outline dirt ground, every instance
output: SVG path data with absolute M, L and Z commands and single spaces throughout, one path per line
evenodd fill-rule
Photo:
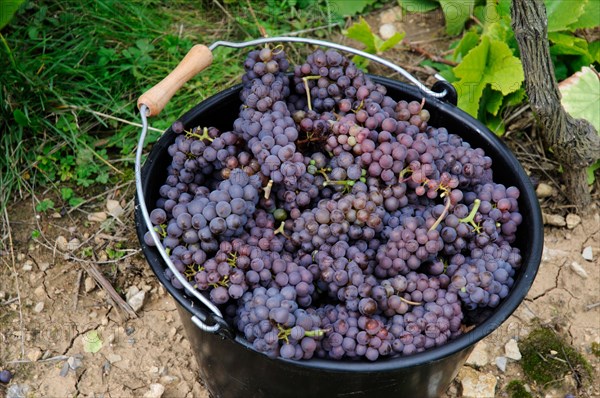
M 10 231 L 0 258 L 0 369 L 10 369 L 15 375 L 10 385 L 0 385 L 0 394 L 20 389 L 24 396 L 47 397 L 126 397 L 135 396 L 158 397 L 209 397 L 197 375 L 198 367 L 183 329 L 173 300 L 158 283 L 140 251 L 134 231 L 132 186 L 103 193 L 84 207 L 89 213 L 83 211 L 36 214 L 33 203 L 28 201 L 10 207 L 5 217 Z M 507 398 L 506 385 L 512 380 L 524 378 L 519 361 L 509 359 L 504 372 L 496 364 L 496 358 L 506 356 L 505 345 L 512 339 L 520 342 L 538 323 L 550 325 L 566 336 L 593 366 L 596 380 L 600 380 L 600 362 L 591 352 L 591 342 L 600 343 L 600 306 L 591 306 L 600 302 L 600 213 L 596 207 L 592 214 L 571 228 L 546 226 L 544 254 L 536 280 L 525 301 L 502 326 L 477 345 L 477 359 L 471 359 L 465 368 L 476 370 L 480 375 L 492 375 L 496 382 L 495 396 Z M 439 44 L 439 22 L 402 20 L 395 22 L 398 30 L 406 30 L 411 41 L 430 51 L 447 46 Z M 568 392 L 577 396 L 600 396 L 600 386 L 576 392 L 574 377 L 568 376 L 557 388 L 542 390 L 532 385 L 534 396 L 563 398 Z M 114 300 L 124 300 L 128 292 L 134 294 L 138 290 L 144 292 L 143 304 L 133 317 Z M 405 52 L 403 56 L 392 54 L 389 58 L 405 65 L 417 65 L 416 55 Z M 463 388 L 460 376 L 448 389 L 446 397 L 463 397 Z M 388 12 L 368 20 L 372 24 L 396 18 Z M 412 66 L 412 71 L 427 81 L 428 70 Z M 583 259 L 582 252 L 587 246 L 592 248 L 592 261 Z M 92 277 L 96 269 L 104 276 L 104 287 Z M 102 347 L 97 342 L 92 337 L 96 331 Z M 113 296 L 107 286 L 115 287 Z

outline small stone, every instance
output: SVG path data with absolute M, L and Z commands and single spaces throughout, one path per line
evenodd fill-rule
M 117 354 L 110 354 L 106 356 L 106 358 L 111 364 L 117 362 L 121 361 L 122 359 L 123 358 L 119 355 Z
M 107 202 L 106 206 L 109 214 L 114 217 L 116 218 L 120 217 L 123 213 L 124 211 L 118 201 L 109 199 Z
M 382 11 L 379 17 L 380 22 L 381 24 L 385 24 L 392 23 L 398 20 L 402 17 L 402 9 L 398 6 L 397 6 L 390 9 Z
M 43 354 L 42 350 L 36 347 L 28 351 L 26 355 L 29 360 L 33 362 L 35 362 L 37 361 L 41 358 Z
M 6 398 L 20 398 L 29 397 L 30 395 L 29 393 L 31 389 L 30 389 L 29 385 L 25 384 L 11 384 L 6 391 Z
M 44 272 L 49 269 L 50 265 L 50 263 L 48 262 L 40 262 L 38 265 L 40 270 L 43 272 Z
M 465 364 L 478 367 L 482 367 L 488 364 L 489 360 L 488 355 L 488 347 L 486 343 L 481 340 L 476 346 L 468 358 Z
M 68 358 L 67 362 L 70 368 L 70 369 L 75 370 L 82 366 L 82 360 L 79 358 L 75 356 L 72 356 Z
M 0 300 L 4 300 L 6 297 L 6 292 L 4 291 L 0 291 Z
M 38 297 L 42 297 L 46 295 L 45 289 L 43 285 L 39 285 L 34 291 L 34 294 Z
M 588 277 L 587 271 L 583 268 L 584 267 L 575 261 L 570 264 L 570 269 L 582 278 L 585 279 L 589 278 Z
M 62 236 L 58 236 L 56 240 L 56 247 L 61 251 L 67 251 L 68 249 L 68 243 L 67 239 L 64 236 L 60 235 Z
M 174 327 L 173 327 L 169 330 L 168 335 L 171 339 L 172 338 L 177 334 L 177 329 Z
M 91 277 L 86 277 L 84 281 L 84 289 L 86 293 L 89 293 L 95 289 L 96 285 L 93 278 Z
M 72 252 L 78 249 L 81 244 L 80 240 L 76 238 L 73 238 L 68 242 L 67 247 L 68 251 L 70 251 Z
M 395 35 L 397 31 L 395 27 L 392 23 L 388 23 L 381 25 L 379 29 L 379 33 L 381 37 L 383 40 L 387 40 L 394 36 Z
M 510 339 L 506 345 L 505 346 L 505 356 L 510 359 L 517 361 L 521 360 L 522 356 L 519 349 L 518 345 L 515 339 Z
M 156 383 L 154 383 L 149 386 L 150 389 L 142 396 L 145 398 L 161 398 L 165 390 L 165 388 L 162 384 Z
M 494 375 L 487 373 L 479 372 L 469 367 L 462 367 L 457 376 L 462 388 L 462 398 L 495 398 L 495 389 L 497 381 Z
M 500 371 L 505 372 L 506 370 L 507 362 L 507 358 L 502 356 L 500 357 L 496 357 L 495 361 L 496 365 Z
M 536 194 L 538 198 L 544 198 L 552 196 L 554 192 L 553 187 L 545 183 L 540 183 L 537 188 L 536 190 Z
M 161 384 L 166 385 L 171 384 L 180 380 L 179 379 L 177 376 L 168 375 L 164 375 L 166 376 L 162 376 L 159 380 Z
M 20 253 L 17 254 L 17 261 L 21 262 L 22 261 L 25 259 L 25 254 L 20 252 Z
M 578 216 L 578 215 L 571 213 L 566 216 L 566 220 L 567 228 L 572 229 L 573 229 L 581 223 L 581 217 Z
M 68 363 L 66 361 L 63 365 L 59 374 L 62 377 L 66 377 L 68 373 L 70 368 Z
M 551 214 L 543 213 L 543 221 L 545 225 L 555 226 L 558 227 L 562 227 L 566 226 L 566 221 L 564 217 L 560 215 Z
M 550 354 L 556 356 L 558 353 L 556 350 L 550 350 Z
M 22 270 L 27 272 L 31 271 L 33 268 L 33 262 L 29 260 L 23 264 Z
M 96 212 L 88 214 L 87 219 L 88 217 L 88 221 L 95 222 L 102 222 L 106 220 L 107 218 L 107 213 L 105 212 Z
M 584 248 L 582 252 L 582 256 L 585 260 L 589 261 L 593 261 L 593 255 L 592 246 L 588 246 Z
M 44 302 L 39 302 L 35 305 L 34 310 L 34 312 L 39 313 L 43 311 L 44 307 Z
M 136 291 L 138 292 L 130 296 L 128 293 L 128 295 L 127 302 L 135 312 L 139 311 L 142 307 L 144 303 L 145 297 L 145 292 L 143 291 Z

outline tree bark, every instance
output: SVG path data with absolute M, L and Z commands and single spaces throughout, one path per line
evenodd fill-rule
M 567 199 L 582 212 L 591 205 L 591 197 L 586 178 L 586 167 L 595 162 L 600 156 L 600 139 L 594 127 L 586 120 L 573 118 L 565 111 L 560 102 L 561 97 L 555 77 L 553 65 L 550 56 L 547 32 L 547 15 L 543 0 L 512 0 L 511 14 L 512 26 L 519 48 L 525 76 L 525 86 L 531 107 L 543 129 L 546 149 L 551 149 L 562 165 Z

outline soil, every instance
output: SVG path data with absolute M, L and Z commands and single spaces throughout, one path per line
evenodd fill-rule
M 209 397 L 198 375 L 198 367 L 183 329 L 173 300 L 158 283 L 140 251 L 134 231 L 131 185 L 128 190 L 111 190 L 99 196 L 98 203 L 88 202 L 82 209 L 104 213 L 107 218 L 82 211 L 37 214 L 32 202 L 22 202 L 9 208 L 4 221 L 9 232 L 2 245 L 0 275 L 0 369 L 9 369 L 16 375 L 9 386 L 0 385 L 0 394 L 16 384 L 28 386 L 31 394 L 37 397 L 97 396 L 110 397 L 143 396 L 164 387 L 164 397 Z M 511 338 L 521 342 L 538 324 L 551 326 L 577 348 L 592 365 L 595 380 L 600 380 L 600 360 L 590 352 L 592 342 L 600 343 L 600 306 L 589 307 L 600 302 L 600 212 L 596 208 L 573 228 L 545 227 L 544 255 L 535 281 L 527 297 L 508 320 L 480 343 L 488 359 L 478 364 L 464 365 L 496 377 L 496 396 L 507 397 L 506 386 L 511 380 L 524 380 L 535 396 L 562 397 L 569 393 L 579 396 L 600 396 L 600 385 L 577 390 L 577 382 L 571 374 L 552 388 L 537 386 L 525 379 L 519 360 L 509 360 L 504 372 L 495 365 L 495 358 L 505 356 L 505 345 Z M 441 42 L 440 21 L 402 19 L 396 27 L 407 31 L 409 39 L 431 52 L 448 46 Z M 118 296 L 124 298 L 131 286 L 145 292 L 145 302 L 134 318 L 117 304 L 107 289 L 91 282 L 93 267 L 97 268 Z M 417 65 L 420 58 L 411 53 L 397 52 L 388 57 L 402 65 Z M 90 331 L 96 331 L 102 343 L 97 353 L 87 352 Z M 463 396 L 459 378 L 447 390 L 447 397 Z M 124 211 L 110 216 L 106 199 L 116 200 Z M 412 67 L 413 72 L 426 81 L 430 78 L 426 69 Z M 582 258 L 583 248 L 592 247 L 593 261 Z M 429 18 L 442 18 L 434 12 Z M 369 20 L 373 27 L 378 20 Z

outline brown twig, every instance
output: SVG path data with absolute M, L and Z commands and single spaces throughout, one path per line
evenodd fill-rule
M 458 63 L 438 56 L 433 54 L 432 54 L 423 48 L 418 46 L 413 43 L 406 42 L 404 43 L 408 46 L 408 50 L 414 53 L 418 54 L 427 58 L 435 62 L 442 63 L 454 67 L 458 65 Z
M 260 33 L 262 37 L 266 38 L 268 35 L 264 27 L 260 24 L 258 20 L 251 4 L 249 0 L 246 0 L 248 7 L 249 10 Z
M 81 282 L 83 274 L 84 273 L 80 270 L 77 275 L 76 284 L 73 296 L 73 310 L 76 311 L 77 309 L 78 302 L 79 292 L 81 286 Z

